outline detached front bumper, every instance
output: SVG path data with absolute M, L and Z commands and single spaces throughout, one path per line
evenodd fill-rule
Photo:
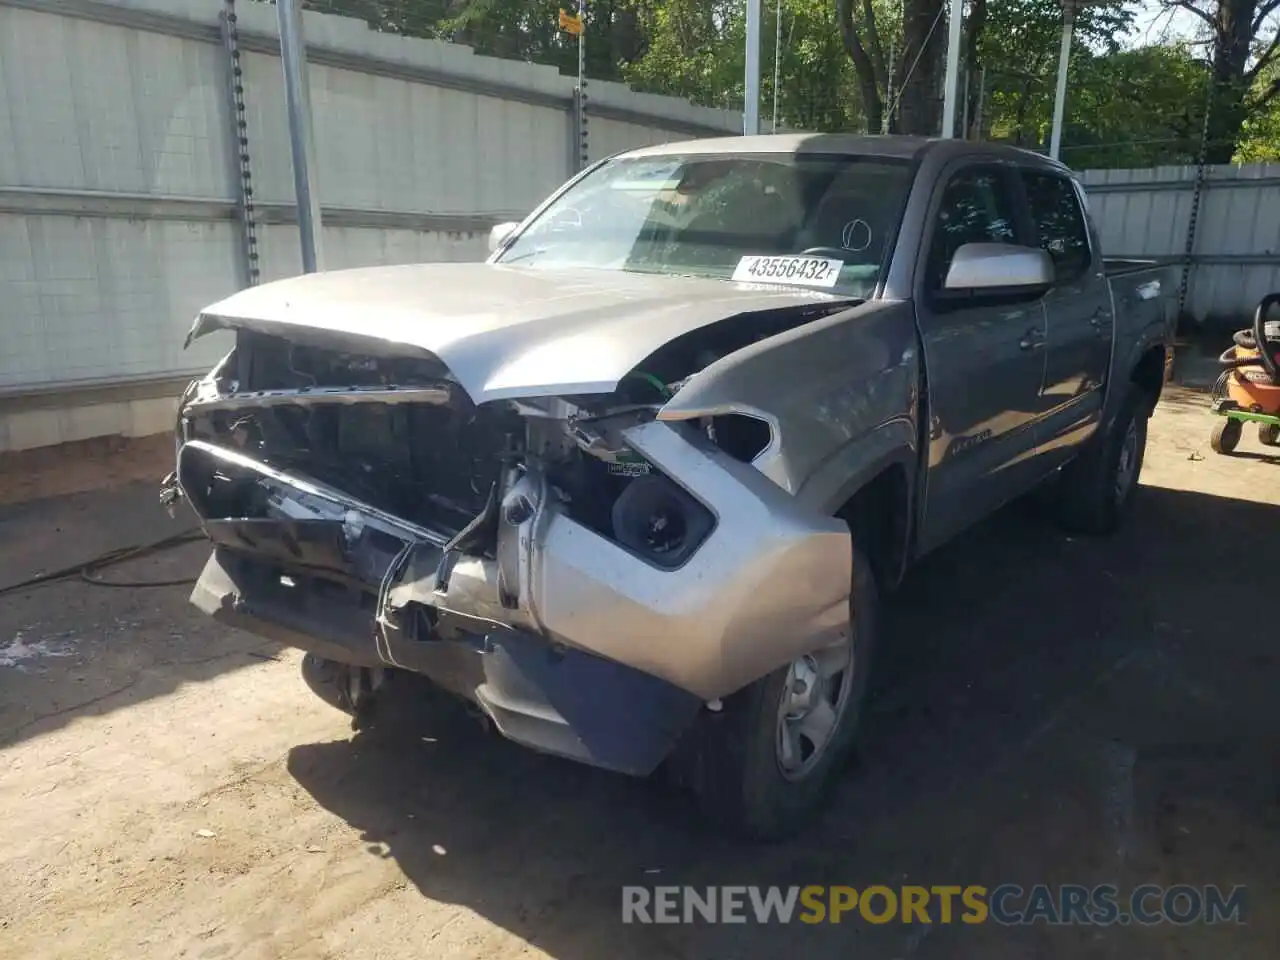
M 627 444 L 715 513 L 715 528 L 678 570 L 659 568 L 570 518 L 543 478 L 531 469 L 511 472 L 494 515 L 497 548 L 490 557 L 467 555 L 433 534 L 302 476 L 277 471 L 236 452 L 193 440 L 179 452 L 178 480 L 216 547 L 191 597 L 196 606 L 224 622 L 345 663 L 409 669 L 478 704 L 507 737 L 537 749 L 628 773 L 647 774 L 661 762 L 704 702 L 723 697 L 801 655 L 839 640 L 848 630 L 851 552 L 847 528 L 837 520 L 809 513 L 759 472 L 711 447 L 695 445 L 668 423 L 651 422 L 627 431 Z M 201 491 L 214 473 L 265 493 L 264 516 L 221 516 Z

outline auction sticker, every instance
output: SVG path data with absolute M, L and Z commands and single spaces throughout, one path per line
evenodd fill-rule
M 740 260 L 732 276 L 734 281 L 794 284 L 822 287 L 834 287 L 838 279 L 844 262 L 839 259 L 804 256 L 757 256 L 747 255 Z

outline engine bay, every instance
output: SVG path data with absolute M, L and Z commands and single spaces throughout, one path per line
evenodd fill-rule
M 613 393 L 473 403 L 441 362 L 431 359 L 352 354 L 241 329 L 234 352 L 183 397 L 179 440 L 198 440 L 251 457 L 278 470 L 296 472 L 438 535 L 459 552 L 491 557 L 495 549 L 496 510 L 511 476 L 536 472 L 571 518 L 659 567 L 678 568 L 715 525 L 714 513 L 628 447 L 624 432 L 650 420 L 688 379 L 732 350 L 796 325 L 795 311 L 743 316 L 728 337 L 721 324 L 672 341 L 621 381 Z M 751 462 L 773 440 L 769 423 L 755 417 L 730 413 L 676 424 L 694 442 L 713 444 L 743 462 Z M 212 468 L 187 495 L 199 500 L 202 514 L 215 518 L 248 518 L 271 515 L 270 503 L 253 482 Z

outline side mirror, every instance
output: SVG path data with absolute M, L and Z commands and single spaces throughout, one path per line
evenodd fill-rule
M 517 222 L 506 222 L 498 224 L 491 228 L 488 241 L 488 249 L 490 253 L 497 251 L 510 236 L 519 225 Z
M 1050 254 L 1039 248 L 993 243 L 968 243 L 959 247 L 954 254 L 944 282 L 944 293 L 954 296 L 1008 296 L 1014 299 L 1029 298 L 1041 295 L 1054 284 L 1055 268 Z

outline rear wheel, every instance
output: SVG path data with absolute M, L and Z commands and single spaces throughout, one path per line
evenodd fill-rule
M 1107 534 L 1117 529 L 1129 510 L 1137 487 L 1145 457 L 1150 400 L 1143 392 L 1133 389 L 1125 399 L 1119 412 L 1106 433 L 1096 437 L 1085 451 L 1065 469 L 1059 479 L 1057 494 L 1060 519 L 1067 528 L 1080 533 Z
M 704 714 L 696 736 L 689 777 L 705 815 L 729 829 L 755 839 L 776 839 L 796 833 L 811 825 L 852 747 L 865 694 L 875 634 L 877 599 L 873 574 L 865 557 L 855 548 L 849 636 L 838 644 L 814 651 L 777 670 L 724 701 L 721 712 Z
M 1233 418 L 1223 418 L 1213 429 L 1210 440 L 1212 449 L 1218 454 L 1225 455 L 1232 453 L 1238 445 L 1243 433 L 1243 426 L 1241 421 Z

